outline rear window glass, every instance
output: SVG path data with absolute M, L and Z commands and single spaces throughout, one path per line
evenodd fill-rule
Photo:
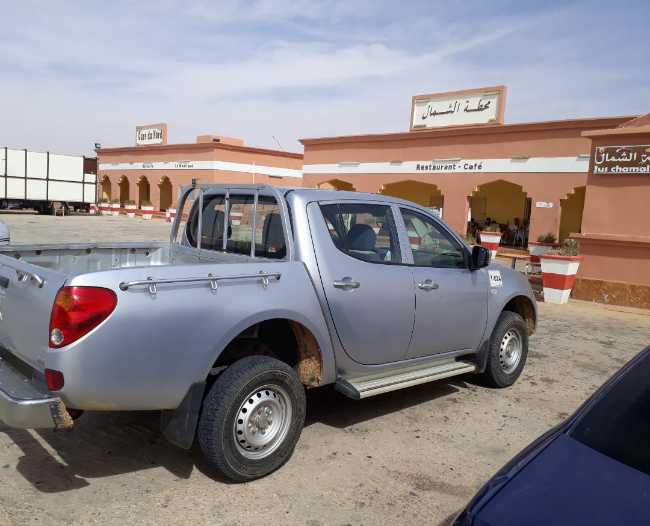
M 390 207 L 383 205 L 361 204 L 333 204 L 320 206 L 328 231 L 335 246 L 343 252 L 354 258 L 374 263 L 401 263 L 401 258 L 395 225 Z
M 224 251 L 224 233 L 227 223 L 227 232 L 225 242 L 225 252 L 251 255 L 251 244 L 255 242 L 255 256 L 282 260 L 286 255 L 286 245 L 280 208 L 276 200 L 270 196 L 259 196 L 256 209 L 253 195 L 231 195 L 227 204 L 224 194 L 219 195 L 204 195 L 201 231 L 201 249 Z M 193 248 L 197 246 L 199 215 L 196 199 L 186 225 L 186 239 Z
M 646 353 L 643 359 L 631 369 L 577 422 L 571 434 L 574 439 L 618 461 L 650 475 L 650 353 Z

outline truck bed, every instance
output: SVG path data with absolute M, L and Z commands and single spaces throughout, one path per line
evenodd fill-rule
M 172 255 L 169 242 L 133 242 L 107 243 L 49 244 L 29 244 L 0 247 L 0 256 L 7 256 L 22 262 L 62 273 L 68 278 L 85 273 L 131 267 L 159 266 L 177 264 L 207 263 L 208 260 L 200 260 L 190 252 L 177 251 Z M 249 261 L 250 256 L 216 252 L 209 258 L 209 263 L 239 263 Z
M 146 279 L 154 272 L 141 272 L 137 269 L 157 268 L 157 274 L 167 277 L 179 273 L 180 277 L 205 276 L 215 268 L 213 264 L 248 263 L 253 259 L 249 256 L 216 252 L 206 257 L 199 257 L 195 252 L 177 246 L 172 252 L 169 243 L 153 242 L 149 243 L 100 243 L 37 245 L 12 245 L 0 248 L 0 347 L 11 352 L 40 372 L 45 368 L 45 356 L 48 346 L 50 313 L 57 293 L 62 287 L 75 281 L 99 281 L 100 286 L 116 289 L 118 284 L 113 282 L 119 270 L 119 282 Z M 201 265 L 211 270 L 197 269 Z M 105 276 L 99 278 L 98 273 Z

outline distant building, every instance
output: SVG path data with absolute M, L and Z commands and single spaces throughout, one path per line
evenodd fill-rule
M 197 137 L 195 143 L 167 144 L 167 124 L 137 126 L 135 146 L 97 149 L 98 175 L 98 201 L 117 201 L 123 204 L 132 201 L 136 204 L 151 203 L 156 210 L 163 211 L 175 207 L 180 188 L 190 184 L 194 178 L 200 183 L 268 183 L 280 186 L 302 186 L 302 154 L 245 146 L 242 139 L 213 135 L 202 135 Z

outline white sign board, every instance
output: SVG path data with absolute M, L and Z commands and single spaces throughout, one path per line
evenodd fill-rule
M 502 107 L 504 95 L 503 88 L 488 88 L 484 91 L 473 90 L 465 92 L 456 92 L 445 94 L 415 96 L 413 100 L 411 130 L 461 125 L 502 123 L 503 111 Z
M 138 128 L 136 131 L 136 145 L 146 145 L 163 144 L 163 139 L 164 133 L 162 127 L 150 127 L 146 128 Z
M 540 202 L 536 202 L 536 207 L 539 208 L 553 208 L 553 204 L 552 202 L 548 202 L 538 201 Z

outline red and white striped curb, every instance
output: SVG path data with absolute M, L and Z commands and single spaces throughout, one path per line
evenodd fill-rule
M 489 250 L 490 250 L 492 260 L 496 257 L 497 250 L 500 244 L 502 234 L 498 232 L 492 232 L 480 231 L 481 246 Z
M 578 269 L 583 257 L 578 256 L 542 255 L 541 260 L 544 301 L 548 303 L 565 304 L 568 302 Z

